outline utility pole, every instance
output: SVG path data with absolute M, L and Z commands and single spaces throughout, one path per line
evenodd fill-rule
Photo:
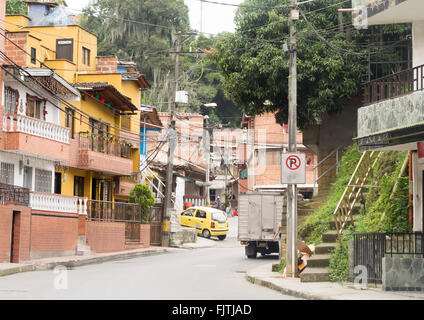
M 297 79 L 297 66 L 296 62 L 297 57 L 296 38 L 296 22 L 299 18 L 299 12 L 295 9 L 296 5 L 296 0 L 291 0 L 290 25 L 290 53 L 289 76 L 289 95 L 288 99 L 289 103 L 288 110 L 288 130 L 289 136 L 288 153 L 297 153 Z M 297 266 L 297 184 L 288 184 L 287 189 L 287 235 L 286 258 L 286 273 L 288 277 L 295 277 L 298 269 Z
M 171 103 L 169 132 L 168 137 L 168 161 L 167 165 L 166 186 L 164 208 L 163 216 L 162 237 L 162 246 L 167 247 L 169 246 L 170 234 L 170 221 L 172 206 L 172 198 L 173 176 L 173 169 L 174 151 L 176 144 L 175 114 L 176 106 L 176 93 L 178 88 L 179 68 L 179 54 L 181 51 L 181 33 L 177 33 L 176 43 L 175 48 L 175 61 L 174 80 L 173 93 Z
M 206 182 L 205 187 L 206 201 L 207 205 L 210 205 L 209 183 L 210 179 L 210 154 L 211 136 L 209 130 L 209 116 L 206 115 L 204 118 L 205 118 L 205 131 L 204 129 L 205 137 L 204 142 L 205 150 L 206 162 L 207 166 L 206 171 Z

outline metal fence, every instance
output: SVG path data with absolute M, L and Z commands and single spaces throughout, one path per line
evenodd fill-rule
M 382 259 L 386 256 L 411 257 L 411 256 L 424 258 L 424 251 L 423 232 L 416 232 L 414 233 L 378 233 L 356 234 L 354 236 L 354 266 L 365 266 L 367 269 L 368 282 L 381 283 L 382 279 Z
M 97 135 L 83 132 L 80 132 L 79 137 L 79 148 L 83 150 L 89 150 L 99 152 L 129 159 L 131 159 L 132 150 L 130 146 L 124 143 L 119 143 L 113 140 L 113 138 L 109 138 L 101 135 Z
M 135 222 L 142 223 L 142 216 L 141 207 L 139 204 L 120 202 L 116 202 L 96 200 L 88 200 L 87 205 L 87 218 L 90 220 L 99 221 L 122 222 Z
M 0 183 L 0 204 L 4 205 L 7 204 L 14 204 L 22 206 L 29 206 L 30 197 L 29 194 L 29 189 L 16 186 L 2 183 Z
M 423 90 L 424 88 L 424 65 L 422 65 L 374 80 L 364 84 L 363 87 L 363 104 L 366 105 L 380 101 L 397 97 L 410 93 Z

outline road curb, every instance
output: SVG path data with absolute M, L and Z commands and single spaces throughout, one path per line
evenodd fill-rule
M 299 291 L 285 288 L 277 285 L 269 281 L 255 277 L 251 275 L 247 274 L 245 279 L 253 284 L 262 286 L 280 292 L 280 293 L 292 296 L 309 300 L 335 300 L 329 297 L 324 297 L 303 292 L 304 291 Z
M 53 269 L 58 266 L 64 266 L 68 268 L 73 268 L 75 267 L 112 261 L 119 260 L 123 260 L 135 258 L 143 256 L 150 256 L 162 254 L 171 252 L 171 250 L 163 248 L 161 249 L 148 250 L 139 252 L 128 252 L 99 257 L 95 257 L 84 259 L 78 259 L 63 261 L 59 261 L 44 263 L 39 263 L 35 262 L 31 264 L 23 266 L 0 270 L 0 276 L 4 276 L 11 275 L 16 273 L 41 270 L 48 270 Z
M 0 271 L 0 277 L 14 274 L 24 272 L 35 271 L 36 269 L 34 265 L 27 265 L 23 266 L 17 267 L 1 270 Z

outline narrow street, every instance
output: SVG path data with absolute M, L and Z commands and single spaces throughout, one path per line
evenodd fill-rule
M 228 239 L 221 241 L 212 239 L 208 240 L 216 242 L 216 247 L 185 250 L 159 255 L 79 267 L 69 270 L 67 281 L 68 289 L 55 289 L 55 279 L 58 275 L 52 270 L 21 273 L 0 278 L 0 299 L 116 299 L 201 300 L 205 299 L 218 300 L 244 299 L 255 300 L 295 299 L 294 297 L 286 296 L 267 288 L 251 284 L 245 278 L 245 271 L 270 262 L 277 262 L 276 256 L 259 257 L 255 260 L 247 259 L 244 254 L 244 249 L 235 238 L 237 218 L 230 218 L 231 232 Z

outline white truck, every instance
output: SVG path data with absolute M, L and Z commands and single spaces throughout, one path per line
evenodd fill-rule
M 259 192 L 249 192 L 239 194 L 238 209 L 238 239 L 242 245 L 245 245 L 245 253 L 248 258 L 256 258 L 258 252 L 263 255 L 274 253 L 278 253 L 279 248 L 278 243 L 278 238 L 273 242 L 273 237 L 284 214 L 286 214 L 284 197 L 281 193 Z

